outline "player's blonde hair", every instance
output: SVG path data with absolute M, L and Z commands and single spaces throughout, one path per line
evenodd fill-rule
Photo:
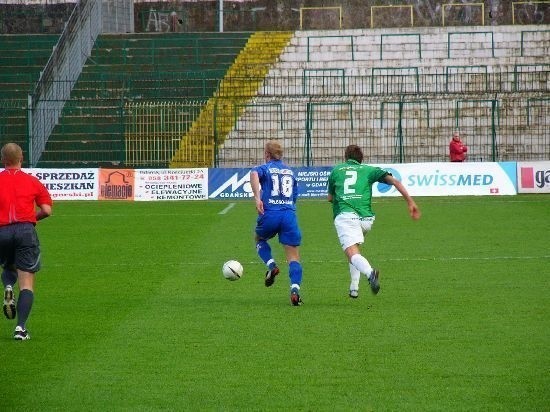
M 283 148 L 280 142 L 273 140 L 266 142 L 265 149 L 266 153 L 268 153 L 271 159 L 280 160 L 283 156 Z
M 15 143 L 7 143 L 2 147 L 1 152 L 1 159 L 2 163 L 6 166 L 16 166 L 23 161 L 23 155 L 21 147 Z

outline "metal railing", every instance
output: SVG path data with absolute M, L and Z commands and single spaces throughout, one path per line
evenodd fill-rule
M 457 49 L 453 49 L 453 39 L 457 37 L 459 40 L 458 43 L 461 48 L 457 50 L 463 50 L 466 44 L 470 43 L 470 47 L 474 47 L 482 49 L 486 49 L 485 44 L 487 40 L 483 38 L 479 38 L 489 36 L 490 38 L 490 43 L 491 57 L 495 57 L 495 49 L 494 34 L 492 31 L 480 32 L 477 31 L 473 32 L 460 31 L 458 32 L 449 32 L 447 36 L 448 38 L 447 42 L 448 58 L 454 57 L 452 52 Z M 459 42 L 461 40 L 463 42 Z
M 443 95 L 422 99 L 404 96 L 382 96 L 339 98 L 307 98 L 289 97 L 285 99 L 270 99 L 271 103 L 279 102 L 283 108 L 283 129 L 277 122 L 267 119 L 261 122 L 255 113 L 245 112 L 239 121 L 239 128 L 235 129 L 218 146 L 217 167 L 240 167 L 253 164 L 262 158 L 263 145 L 267 139 L 280 139 L 286 147 L 285 156 L 289 162 L 295 165 L 312 166 L 331 165 L 342 160 L 343 148 L 352 142 L 364 147 L 369 163 L 388 163 L 443 162 L 448 160 L 448 146 L 454 130 L 460 130 L 463 139 L 469 148 L 468 161 L 480 162 L 489 161 L 550 160 L 550 99 L 530 100 L 523 94 L 505 94 L 486 99 L 462 99 L 457 95 Z M 212 119 L 215 125 L 219 119 Z
M 548 7 L 546 6 L 550 5 L 550 1 L 548 0 L 544 0 L 536 1 L 530 0 L 528 1 L 513 1 L 511 2 L 511 6 L 512 24 L 516 24 L 517 19 L 516 18 L 516 7 L 520 6 L 524 6 L 531 7 L 535 6 L 537 11 L 538 11 L 538 5 L 546 5 L 542 7 Z
M 390 38 L 398 38 L 401 42 L 403 37 L 412 37 L 416 38 L 416 43 L 410 43 L 410 47 L 411 49 L 413 44 L 417 46 L 418 52 L 418 56 L 417 54 L 418 59 L 422 59 L 422 48 L 421 33 L 382 33 L 380 36 L 380 60 L 383 60 L 384 42 L 385 38 L 389 39 Z
M 335 28 L 342 29 L 343 17 L 343 11 L 341 6 L 320 6 L 318 7 L 300 7 L 299 12 L 300 26 L 300 30 L 304 30 L 304 20 L 308 19 L 303 17 L 305 13 L 307 16 L 307 13 L 313 11 L 318 13 L 310 20 L 314 21 L 321 16 L 327 18 L 326 12 L 330 13 L 336 11 L 338 16 L 337 20 L 339 25 Z
M 295 164 L 312 165 L 329 164 L 339 159 L 341 146 L 348 142 L 356 141 L 364 145 L 374 162 L 403 162 L 444 161 L 447 155 L 446 148 L 453 130 L 459 128 L 470 148 L 470 161 L 519 160 L 550 160 L 550 67 L 522 67 L 512 71 L 486 72 L 482 66 L 476 73 L 455 72 L 442 69 L 437 74 L 381 74 L 352 75 L 336 70 L 334 82 L 326 82 L 326 73 L 315 83 L 316 76 L 307 77 L 308 87 L 304 90 L 304 73 L 274 74 L 267 77 L 257 94 L 214 98 L 218 105 L 231 106 L 232 110 L 212 112 L 207 144 L 215 147 L 216 154 L 213 166 L 243 166 L 257 160 L 257 154 L 266 138 L 279 138 L 291 145 L 288 155 Z M 171 77 L 162 77 L 163 82 L 155 82 L 155 96 L 162 96 L 163 87 L 172 92 L 170 99 L 144 96 L 137 83 L 121 81 L 119 76 L 111 82 L 106 74 L 101 80 L 79 82 L 78 93 L 85 98 L 71 100 L 41 162 L 40 167 L 75 165 L 83 158 L 87 165 L 122 164 L 138 167 L 166 167 L 181 138 L 199 114 L 208 96 L 201 99 L 176 98 L 187 95 L 186 86 L 195 91 L 192 81 L 182 84 L 177 73 L 172 73 Z M 20 105 L 8 105 L 0 110 L 0 129 L 8 127 L 8 114 L 26 110 Z M 57 101 L 45 101 L 45 107 L 36 110 L 55 110 Z M 220 130 L 228 124 L 232 125 L 229 134 Z M 56 150 L 62 162 L 48 152 Z M 191 81 L 189 71 L 180 76 Z M 77 150 L 87 150 L 86 155 L 78 155 Z
M 402 9 L 406 9 L 406 15 L 408 15 L 410 19 L 410 26 L 413 27 L 414 25 L 414 14 L 412 5 L 402 4 L 391 4 L 389 5 L 371 6 L 370 11 L 370 27 L 374 29 L 374 22 L 376 14 L 375 11 L 378 10 L 389 9 L 393 14 L 397 10 Z
M 69 18 L 54 50 L 42 72 L 33 92 L 28 98 L 28 122 L 29 140 L 28 151 L 30 167 L 36 165 L 45 147 L 50 134 L 57 123 L 65 103 L 69 98 L 74 85 L 101 29 L 101 1 L 87 0 L 80 0 Z
M 445 26 L 446 24 L 445 20 L 447 11 L 452 8 L 458 9 L 471 8 L 479 7 L 480 10 L 478 14 L 480 18 L 479 24 L 483 26 L 485 23 L 485 7 L 484 3 L 451 3 L 447 4 L 443 4 L 441 8 L 442 26 Z

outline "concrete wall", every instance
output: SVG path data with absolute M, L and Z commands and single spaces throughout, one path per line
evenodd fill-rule
M 238 1 L 224 0 L 224 12 L 223 25 L 224 31 L 285 30 L 342 29 L 370 28 L 395 27 L 411 27 L 411 12 L 414 27 L 439 26 L 462 26 L 526 24 L 550 24 L 550 5 L 535 1 L 525 1 L 512 9 L 512 0 L 481 0 L 472 2 L 485 7 L 461 5 L 471 3 L 473 0 L 453 0 L 454 7 L 442 6 L 449 0 L 242 0 Z M 187 1 L 183 0 L 173 0 L 154 2 L 140 2 L 136 0 L 134 6 L 135 32 L 156 31 L 219 31 L 218 0 Z M 72 9 L 74 2 L 62 4 L 25 5 L 13 4 L 0 4 L 0 34 L 51 33 L 60 33 Z M 334 9 L 320 9 L 341 6 L 341 11 Z M 394 7 L 382 7 L 390 4 Z
M 511 0 L 480 0 L 473 3 L 483 3 L 483 8 L 478 6 L 461 6 L 469 3 L 473 0 L 456 0 L 451 3 L 459 5 L 445 8 L 442 14 L 443 4 L 448 4 L 449 0 L 400 0 L 396 1 L 380 0 L 252 0 L 236 2 L 224 0 L 224 11 L 223 28 L 228 31 L 326 29 L 348 29 L 379 27 L 411 27 L 411 11 L 414 26 L 452 26 L 530 24 L 550 24 L 550 5 L 534 1 L 515 6 L 513 16 Z M 218 18 L 218 0 L 197 2 L 168 1 L 155 3 L 135 3 L 136 31 L 148 29 L 142 22 L 148 20 L 149 10 L 176 12 L 180 25 L 174 29 L 182 31 L 217 31 L 219 27 Z M 340 10 L 324 8 L 341 6 L 341 21 Z M 393 7 L 379 7 L 393 4 Z

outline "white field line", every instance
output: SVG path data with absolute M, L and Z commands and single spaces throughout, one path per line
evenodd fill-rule
M 427 262 L 434 261 L 440 262 L 463 261 L 486 261 L 509 260 L 545 260 L 550 259 L 550 255 L 542 255 L 540 256 L 504 256 L 482 257 L 452 257 L 430 258 L 401 258 L 375 259 L 379 262 L 414 262 L 423 261 Z M 197 262 L 184 261 L 180 262 L 159 262 L 139 263 L 140 266 L 172 267 L 191 266 L 203 266 L 218 265 L 219 262 L 213 262 L 203 261 Z M 82 263 L 83 266 L 90 267 L 135 267 L 137 263 L 135 262 L 119 263 L 115 262 L 107 263 L 96 263 L 92 265 L 86 263 Z M 302 260 L 303 263 L 314 264 L 320 264 L 325 263 L 338 264 L 344 262 L 345 259 L 339 259 L 337 260 Z M 241 262 L 245 265 L 261 264 L 260 259 L 247 262 Z M 55 267 L 68 266 L 65 264 L 57 264 L 53 264 L 43 265 L 43 268 L 50 267 Z M 73 266 L 80 266 L 75 261 Z
M 417 202 L 422 207 L 422 203 L 431 204 L 448 204 L 459 205 L 464 204 L 479 203 L 479 197 L 474 197 L 471 201 L 460 197 L 460 200 L 449 197 L 440 197 L 442 198 L 432 197 L 426 198 L 418 197 Z M 56 220 L 63 218 L 76 218 L 80 219 L 84 217 L 127 217 L 130 215 L 123 213 L 96 213 L 92 214 L 55 214 Z M 550 196 L 541 195 L 540 199 L 534 200 L 510 199 L 498 199 L 503 202 L 497 204 L 515 203 L 549 203 Z M 322 203 L 327 204 L 327 207 L 331 207 L 325 198 L 317 199 L 299 199 L 299 207 L 305 203 Z M 373 198 L 373 205 L 393 202 L 397 197 L 389 198 Z M 155 213 L 154 216 L 181 216 L 183 213 Z M 225 214 L 237 203 L 231 203 L 226 208 L 217 214 Z M 203 216 L 210 213 L 185 213 L 185 216 Z M 133 214 L 132 217 L 136 217 L 151 216 L 150 212 L 141 214 Z M 491 201 L 486 203 L 496 204 Z
M 469 257 L 465 256 L 459 257 L 443 257 L 423 258 L 419 257 L 417 258 L 401 258 L 379 259 L 385 261 L 472 261 L 479 260 L 484 261 L 507 260 L 539 260 L 550 259 L 550 255 L 543 255 L 541 256 L 501 256 L 479 257 Z
M 228 206 L 218 213 L 218 214 L 223 215 L 230 211 L 235 205 L 235 203 L 230 203 Z
M 134 214 L 130 215 L 122 213 L 122 214 L 109 213 L 87 214 L 81 214 L 77 215 L 73 214 L 61 214 L 55 215 L 56 220 L 66 218 L 76 218 L 78 219 L 87 217 L 98 218 L 121 217 L 136 217 L 136 218 L 156 216 L 164 216 L 168 217 L 179 216 L 198 216 L 211 215 L 211 213 L 185 213 L 182 212 L 178 213 L 152 213 Z

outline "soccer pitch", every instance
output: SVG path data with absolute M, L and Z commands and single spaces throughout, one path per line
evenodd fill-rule
M 273 252 L 283 270 L 272 288 L 263 286 L 264 266 L 256 254 L 253 236 L 255 213 L 253 201 L 147 202 L 56 202 L 53 217 L 37 224 L 43 251 L 43 269 L 38 273 L 34 308 L 27 325 L 32 339 L 23 343 L 11 340 L 15 321 L 1 320 L 0 353 L 3 381 L 0 411 L 19 407 L 29 410 L 125 410 L 132 411 L 171 410 L 429 411 L 488 410 L 525 411 L 549 410 L 550 401 L 550 195 L 415 198 L 423 214 L 421 221 L 411 221 L 402 198 L 376 198 L 373 205 L 378 218 L 362 250 L 380 274 L 381 292 L 376 296 L 371 295 L 366 279 L 362 279 L 359 299 L 348 298 L 349 272 L 333 227 L 330 203 L 323 200 L 302 200 L 297 203 L 303 238 L 301 250 L 304 273 L 301 308 L 290 306 L 287 271 L 279 243 L 271 241 Z M 221 276 L 221 265 L 232 258 L 244 265 L 243 279 L 231 283 Z

